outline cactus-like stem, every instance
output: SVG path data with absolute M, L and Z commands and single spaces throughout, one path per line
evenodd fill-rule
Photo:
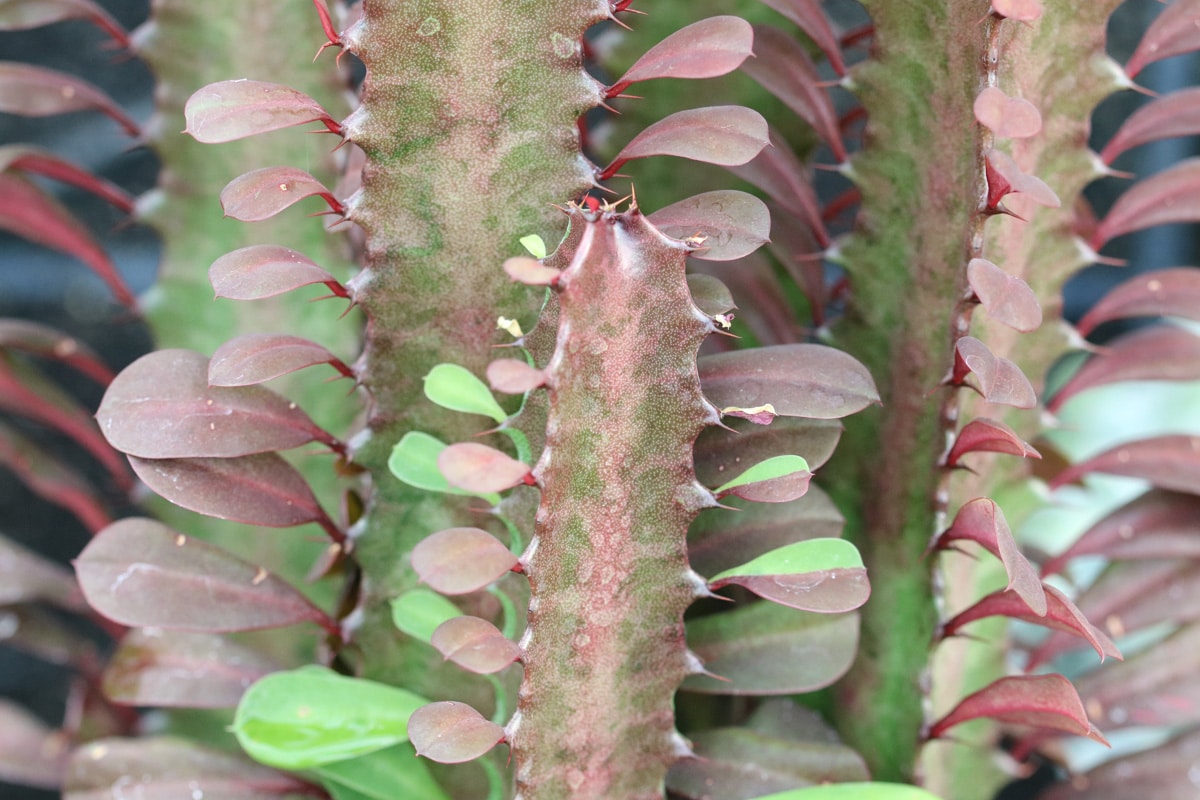
M 666 768 L 680 755 L 673 714 L 673 692 L 689 671 L 682 612 L 705 587 L 688 565 L 685 538 L 689 521 L 714 498 L 695 481 L 691 446 L 702 427 L 716 421 L 715 411 L 701 395 L 695 359 L 698 346 L 714 325 L 691 301 L 683 274 L 687 246 L 663 236 L 634 209 L 626 213 L 574 211 L 575 224 L 587 225 L 575 256 L 561 280 L 558 348 L 548 368 L 551 407 L 546 447 L 535 473 L 543 491 L 536 536 L 524 559 L 532 590 L 528 630 L 524 638 L 526 675 L 510 734 L 522 800 L 605 798 L 661 798 Z

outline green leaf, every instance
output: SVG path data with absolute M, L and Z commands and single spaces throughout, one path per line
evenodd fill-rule
M 742 565 L 726 570 L 711 578 L 714 582 L 724 578 L 736 576 L 781 575 L 810 573 L 825 570 L 864 567 L 861 557 L 855 546 L 846 540 L 833 538 L 821 538 L 797 542 L 770 551 Z
M 399 630 L 419 640 L 429 643 L 433 633 L 439 626 L 448 620 L 463 615 L 458 607 L 442 595 L 427 589 L 414 589 L 391 601 L 393 622 Z
M 869 782 L 871 783 L 847 783 L 816 786 L 758 797 L 753 800 L 940 800 L 936 796 L 922 789 L 906 785 Z
M 495 505 L 500 502 L 500 495 L 493 493 L 477 494 L 451 487 L 438 469 L 437 462 L 439 454 L 448 446 L 434 437 L 422 432 L 408 432 L 395 446 L 388 462 L 389 470 L 402 482 L 420 489 L 445 493 L 478 496 Z
M 406 743 L 364 756 L 319 767 L 315 772 L 335 800 L 393 800 L 398 797 L 420 798 L 424 800 L 449 800 L 448 796 L 431 776 L 426 761 L 416 757 L 415 748 Z
M 530 234 L 523 237 L 519 240 L 521 244 L 534 258 L 541 259 L 546 257 L 547 251 L 544 241 L 536 234 Z
M 346 677 L 321 667 L 309 666 L 294 670 L 274 673 L 253 684 L 243 697 L 237 709 L 232 729 L 243 749 L 259 762 L 282 769 L 307 769 L 361 756 L 407 741 L 408 716 L 430 701 L 405 690 L 365 680 Z
M 773 479 L 801 471 L 808 472 L 809 468 L 806 460 L 800 456 L 790 455 L 783 455 L 769 458 L 748 469 L 740 475 L 715 489 L 715 493 L 720 494 L 740 486 Z
M 496 401 L 487 386 L 477 377 L 465 368 L 454 364 L 444 363 L 436 365 L 424 379 L 424 390 L 427 397 L 436 404 L 450 410 L 487 416 L 502 424 L 508 416 Z

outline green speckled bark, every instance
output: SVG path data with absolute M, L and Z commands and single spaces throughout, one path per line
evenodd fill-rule
M 686 530 L 695 513 L 715 501 L 695 480 L 690 450 L 698 432 L 717 417 L 701 393 L 695 360 L 697 347 L 714 326 L 692 303 L 684 278 L 685 245 L 662 237 L 637 211 L 603 214 L 590 222 L 577 210 L 575 219 L 586 226 L 576 256 L 562 276 L 558 348 L 547 371 L 550 406 L 546 447 L 535 473 L 543 491 L 536 536 L 524 561 L 532 589 L 519 714 L 509 730 L 522 800 L 647 800 L 661 798 L 666 770 L 677 757 L 672 695 L 689 670 L 682 613 L 705 586 L 687 565 Z

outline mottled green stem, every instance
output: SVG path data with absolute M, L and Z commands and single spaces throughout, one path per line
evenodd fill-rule
M 591 215 L 575 210 L 575 223 L 586 225 L 576 255 L 561 279 L 558 348 L 547 371 L 550 408 L 546 447 L 535 474 L 543 491 L 536 536 L 524 560 L 532 590 L 519 714 L 509 729 L 522 800 L 661 799 L 666 768 L 682 753 L 674 725 L 673 693 L 693 666 L 684 642 L 683 611 L 706 586 L 687 564 L 686 527 L 700 509 L 714 504 L 712 494 L 695 482 L 691 446 L 702 427 L 716 421 L 716 412 L 701 395 L 695 360 L 697 348 L 714 324 L 692 304 L 684 276 L 685 245 L 662 236 L 636 211 Z

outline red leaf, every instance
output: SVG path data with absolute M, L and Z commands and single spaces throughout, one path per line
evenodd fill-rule
M 813 310 L 814 325 L 819 324 L 824 320 L 824 308 L 828 300 L 828 291 L 825 273 L 824 255 L 806 224 L 779 204 L 772 202 L 769 206 L 772 218 L 772 239 L 769 248 L 801 290 Z
M 1042 321 L 1042 311 L 1036 295 L 1026 282 L 1019 278 L 1007 274 L 993 263 L 985 259 L 975 258 L 968 263 L 968 280 L 972 290 L 991 318 L 1021 332 L 1029 332 L 1038 328 Z
M 714 581 L 710 585 L 711 590 L 730 585 L 736 585 L 779 605 L 800 610 L 821 613 L 842 613 L 855 610 L 866 602 L 871 592 L 866 568 L 829 569 L 799 574 L 733 576 Z
M 1200 0 L 1177 0 L 1159 14 L 1143 35 L 1141 41 L 1125 66 L 1126 75 L 1132 79 L 1147 65 L 1171 57 L 1200 49 L 1200 25 L 1195 24 L 1200 12 Z
M 633 64 L 628 71 L 605 92 L 605 99 L 615 97 L 632 84 L 659 78 L 675 78 L 698 79 L 721 76 L 733 71 L 751 55 L 754 38 L 751 26 L 743 18 L 732 16 L 718 16 L 699 21 L 682 28 L 655 45 Z
M 977 121 L 992 131 L 995 136 L 1003 138 L 1029 138 L 1040 132 L 1042 125 L 1042 120 L 1037 108 L 1031 103 L 1023 99 L 1010 97 L 997 87 L 987 86 L 976 97 L 974 104 L 974 114 Z
M 1059 199 L 1050 187 L 1038 178 L 1023 172 L 1011 158 L 1001 151 L 993 149 L 986 152 L 986 174 L 988 185 L 987 208 L 994 211 L 1001 210 L 1000 201 L 1009 193 L 1023 193 L 1034 202 L 1047 207 L 1058 208 L 1061 204 Z
M 111 36 L 116 47 L 125 48 L 129 46 L 128 34 L 122 26 L 102 8 L 90 0 L 6 0 L 0 8 L 0 30 L 10 31 L 31 29 L 63 21 L 80 19 L 89 21 Z
M 553 267 L 547 266 L 536 259 L 525 256 L 518 256 L 507 259 L 503 266 L 505 273 L 513 280 L 531 286 L 553 286 L 557 284 L 562 275 L 562 271 Z
M 1051 481 L 1050 487 L 1055 488 L 1077 480 L 1092 471 L 1138 478 L 1149 481 L 1157 487 L 1200 495 L 1200 436 L 1169 435 L 1134 441 L 1115 447 L 1070 467 Z
M 1048 605 L 1043 586 L 1035 570 L 1019 549 L 1001 509 L 991 499 L 977 498 L 965 504 L 959 511 L 950 527 L 936 538 L 935 549 L 946 549 L 947 545 L 955 541 L 967 540 L 976 542 L 1001 560 L 1009 579 L 1007 589 L 1013 590 L 1036 615 L 1045 616 Z
M 1161 325 L 1135 330 L 1116 339 L 1086 361 L 1059 390 L 1047 404 L 1048 410 L 1055 411 L 1069 399 L 1082 392 L 1103 385 L 1126 381 L 1152 380 L 1165 381 L 1190 381 L 1200 379 L 1200 339 L 1189 330 L 1169 325 Z
M 745 164 L 728 168 L 733 174 L 761 189 L 788 211 L 808 225 L 820 249 L 827 248 L 831 241 L 825 227 L 807 167 L 798 159 L 787 142 L 773 130 L 769 130 L 769 146 L 765 148 L 753 159 Z
M 1059 674 L 1031 676 L 1011 676 L 998 679 L 987 687 L 965 698 L 948 714 L 932 726 L 927 736 L 928 740 L 940 738 L 947 730 L 963 722 L 979 718 L 989 718 L 1009 723 L 1050 729 L 1090 738 L 1107 746 L 1107 742 L 1097 729 L 1089 722 L 1083 706 L 1070 681 Z
M 1077 328 L 1080 334 L 1086 336 L 1102 323 L 1117 319 L 1144 316 L 1168 315 L 1200 320 L 1200 270 L 1190 267 L 1183 267 L 1148 272 L 1127 280 L 1105 295 L 1078 323 Z
M 284 247 L 269 245 L 254 245 L 237 250 L 220 257 L 209 268 L 209 278 L 217 296 L 240 300 L 251 300 L 272 297 L 308 285 L 323 283 L 337 296 L 346 297 L 347 291 L 331 274 L 298 252 Z
M 1200 158 L 1192 158 L 1177 163 L 1173 166 L 1133 185 L 1124 192 L 1097 227 L 1090 238 L 1089 245 L 1097 253 L 1107 242 L 1122 235 L 1160 225 L 1171 223 L 1200 221 Z
M 956 466 L 963 455 L 973 452 L 995 452 L 1029 458 L 1041 458 L 1040 453 L 1022 439 L 1010 428 L 1002 422 L 986 418 L 978 418 L 966 424 L 959 432 L 950 451 L 946 457 L 946 466 Z
M 341 127 L 316 101 L 302 92 L 277 84 L 245 79 L 234 79 L 207 85 L 193 93 L 185 105 L 184 113 L 187 126 L 184 131 L 202 143 L 221 143 L 310 122 L 323 122 L 332 133 L 340 133 Z
M 6 782 L 55 790 L 61 787 L 71 740 L 65 734 L 51 729 L 24 709 L 9 700 L 0 699 L 0 778 Z
M 127 797 L 142 800 L 187 800 L 191 798 L 220 798 L 224 800 L 294 800 L 299 796 L 322 797 L 320 790 L 298 778 L 255 763 L 237 754 L 206 748 L 189 741 L 165 737 L 110 738 L 93 741 L 72 753 L 65 782 L 63 800 L 122 800 Z
M 246 173 L 230 181 L 222 191 L 220 197 L 223 211 L 226 216 L 246 222 L 261 221 L 272 217 L 305 198 L 316 196 L 323 198 L 334 213 L 339 215 L 344 213 L 343 206 L 322 183 L 305 171 L 291 167 L 268 167 Z
M 811 469 L 818 469 L 831 456 L 844 428 L 839 421 L 786 418 L 777 419 L 768 426 L 727 421 L 734 430 L 713 426 L 705 429 L 694 444 L 693 457 L 697 479 L 704 485 L 720 485 L 748 467 L 775 456 L 793 454 L 803 456 Z
M 327 530 L 336 530 L 336 525 L 328 518 L 300 473 L 278 454 L 270 452 L 229 458 L 145 459 L 128 456 L 137 475 L 154 491 L 174 504 L 205 515 L 266 527 L 289 527 L 317 521 Z
M 524 482 L 531 472 L 530 467 L 494 448 L 472 442 L 451 444 L 438 455 L 437 466 L 450 485 L 474 493 L 488 493 L 504 491 Z
M 823 345 L 793 344 L 722 353 L 703 357 L 697 361 L 705 395 L 717 407 L 752 408 L 771 404 L 779 415 L 824 419 L 843 418 L 880 401 L 871 375 L 858 361 L 844 352 Z
M 6 606 L 1 615 L 6 635 L 4 645 L 20 651 L 51 664 L 71 667 L 81 673 L 90 674 L 95 672 L 101 662 L 92 641 L 77 625 L 70 627 L 63 623 L 58 615 L 34 605 Z M 0 759 L 3 759 L 4 747 L 0 742 Z
M 133 483 L 121 458 L 107 443 L 86 410 L 34 369 L 0 352 L 0 409 L 31 419 L 59 430 L 83 447 L 104 466 L 120 488 L 126 490 L 132 488 Z
M 839 163 L 845 162 L 848 156 L 842 140 L 836 112 L 827 92 L 821 84 L 821 79 L 803 46 L 794 37 L 772 25 L 755 25 L 754 30 L 754 46 L 757 57 L 742 66 L 742 70 L 783 102 L 813 128 L 818 137 L 828 145 Z
M 132 137 L 140 137 L 140 127 L 106 94 L 92 84 L 62 72 L 22 63 L 0 62 L 0 111 L 30 117 L 40 117 L 87 110 L 99 111 L 114 120 Z
M 62 205 L 29 181 L 13 173 L 0 173 L 0 229 L 7 230 L 25 239 L 59 251 L 78 259 L 88 265 L 113 293 L 118 302 L 130 309 L 136 309 L 136 300 L 104 250 L 93 238 L 86 228 Z
M 490 533 L 476 528 L 451 528 L 430 535 L 416 545 L 411 554 L 412 565 L 421 580 L 440 593 L 450 595 L 466 594 L 483 588 L 497 580 L 517 566 L 518 559 Z
M 689 254 L 698 259 L 716 261 L 729 261 L 748 255 L 768 240 L 770 232 L 770 214 L 763 202 L 754 196 L 735 190 L 720 190 L 692 196 L 656 211 L 647 218 L 656 228 L 669 237 L 682 240 L 692 237 L 705 237 L 700 249 Z
M 127 214 L 134 213 L 134 199 L 119 186 L 59 157 L 53 153 L 31 145 L 15 144 L 0 147 L 0 171 L 17 170 L 34 173 L 84 189 L 105 200 Z
M 123 638 L 104 672 L 102 689 L 106 697 L 116 703 L 139 706 L 195 708 L 234 708 L 245 690 L 258 679 L 280 668 L 276 663 L 259 652 L 219 635 L 146 628 L 132 630 Z
M 108 511 L 93 487 L 83 476 L 67 464 L 52 456 L 8 426 L 0 424 L 0 463 L 14 472 L 20 480 L 42 499 L 67 509 L 77 517 L 90 532 L 94 533 L 111 522 Z
M 85 343 L 57 329 L 29 320 L 7 318 L 0 320 L 0 349 L 8 348 L 20 350 L 66 363 L 98 383 L 105 385 L 113 379 L 114 375 L 97 353 Z
M 279 627 L 306 621 L 332 625 L 327 616 L 290 585 L 261 567 L 246 563 L 211 544 L 186 537 L 151 519 L 129 518 L 113 524 L 97 535 L 74 562 L 79 582 L 90 605 L 101 614 L 124 625 L 204 632 L 241 631 Z
M 471 672 L 478 674 L 493 674 L 505 668 L 520 657 L 521 649 L 517 644 L 508 639 L 491 623 L 476 617 L 464 615 L 452 618 L 441 624 L 431 635 L 431 644 L 448 660 Z
M 689 292 L 695 305 L 706 314 L 713 316 L 725 314 L 736 307 L 730 290 L 721 280 L 713 276 L 701 273 L 689 273 L 686 277 Z
M 0 535 L 0 606 L 43 601 L 52 603 L 68 610 L 81 611 L 87 609 L 70 572 L 61 566 L 46 559 Z
M 1099 554 L 1111 560 L 1138 559 L 1200 559 L 1200 537 L 1196 536 L 1197 522 L 1200 518 L 1200 497 L 1157 489 L 1151 490 L 1113 512 L 1084 532 L 1067 550 L 1043 564 L 1042 575 L 1051 575 L 1060 572 L 1069 561 L 1077 556 Z
M 844 76 L 846 71 L 837 38 L 817 0 L 762 0 L 766 5 L 777 11 L 800 27 L 827 57 L 835 73 L 840 76 Z
M 993 13 L 1001 17 L 1027 22 L 1036 21 L 1042 14 L 1041 0 L 993 0 L 991 5 Z
M 208 358 L 188 350 L 163 350 L 144 355 L 119 374 L 106 392 L 96 416 L 112 446 L 125 453 L 144 458 L 225 458 L 288 449 L 316 440 L 338 449 L 341 444 L 319 429 L 297 405 L 263 387 L 210 387 L 207 382 Z
M 502 359 L 489 363 L 486 373 L 490 387 L 494 390 L 506 394 L 523 394 L 544 385 L 546 380 L 545 373 L 522 360 L 514 359 Z
M 1171 138 L 1200 134 L 1200 87 L 1190 87 L 1156 98 L 1142 106 L 1127 118 L 1100 153 L 1100 160 L 1108 166 L 1122 153 L 1144 144 Z
M 504 730 L 498 725 L 485 719 L 474 709 L 462 703 L 452 702 L 438 702 L 419 708 L 411 715 L 408 725 L 409 739 L 418 754 L 440 763 L 461 763 L 476 759 L 489 751 L 505 738 Z
M 612 177 L 627 161 L 658 155 L 669 155 L 726 166 L 745 164 L 756 156 L 768 143 L 768 132 L 765 120 L 755 111 L 739 106 L 719 106 L 680 111 L 654 123 L 635 136 L 606 168 L 598 176 L 601 181 Z
M 276 334 L 246 334 L 224 343 L 214 353 L 208 368 L 208 381 L 211 386 L 243 386 L 254 385 L 302 369 L 320 364 L 329 364 L 344 376 L 354 377 L 352 370 L 324 347 L 301 337 Z
M 967 374 L 974 374 L 978 384 L 977 391 L 989 402 L 1027 409 L 1036 407 L 1037 401 L 1036 393 L 1028 379 L 1016 364 L 1006 359 L 995 356 L 981 341 L 972 337 L 962 337 L 957 341 L 955 349 L 955 364 L 949 382 L 955 385 L 967 385 L 964 380 Z
M 1108 656 L 1118 659 L 1122 658 L 1119 649 L 1105 633 L 1091 624 L 1072 601 L 1052 586 L 1043 585 L 1049 609 L 1044 615 L 1035 614 L 1015 592 L 1004 590 L 992 593 L 958 614 L 943 625 L 943 636 L 953 636 L 963 627 L 977 620 L 993 616 L 1004 616 L 1061 631 L 1083 638 L 1095 649 L 1102 661 Z

